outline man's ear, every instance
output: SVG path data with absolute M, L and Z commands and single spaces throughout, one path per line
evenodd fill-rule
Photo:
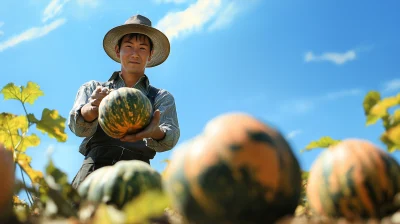
M 120 51 L 118 45 L 115 45 L 115 52 L 118 58 L 120 57 Z
M 153 55 L 154 51 L 155 50 L 151 50 L 149 57 L 148 56 L 148 61 L 150 61 Z

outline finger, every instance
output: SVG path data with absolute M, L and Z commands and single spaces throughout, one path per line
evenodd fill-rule
M 161 113 L 159 109 L 157 109 L 153 114 L 152 123 L 154 123 L 158 124 L 160 120 Z
M 134 142 L 142 139 L 144 139 L 139 136 L 137 135 L 139 134 L 128 134 L 130 135 L 125 135 L 124 137 L 120 138 L 121 141 L 130 142 Z
M 101 92 L 103 87 L 101 86 L 97 86 L 94 92 L 95 93 L 100 93 Z
M 100 93 L 108 94 L 109 90 L 107 87 L 104 87 L 102 88 Z

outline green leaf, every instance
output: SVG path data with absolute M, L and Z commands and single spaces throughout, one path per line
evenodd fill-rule
M 390 121 L 392 126 L 395 126 L 400 125 L 400 109 L 398 109 L 394 111 L 393 115 L 390 116 Z
M 79 195 L 76 190 L 72 188 L 68 181 L 67 175 L 55 166 L 51 158 L 50 158 L 47 166 L 46 167 L 46 175 L 45 180 L 48 186 L 47 190 L 44 188 L 42 193 L 47 195 L 49 198 L 42 198 L 44 202 L 48 202 L 48 199 L 52 201 L 54 205 L 57 209 L 56 214 L 66 217 L 72 216 L 76 216 L 76 212 L 71 205 L 74 204 L 79 204 L 80 200 Z
M 156 191 L 147 191 L 124 206 L 123 210 L 126 216 L 126 223 L 148 223 L 151 219 L 156 218 L 163 216 L 165 210 L 170 204 L 169 198 L 167 196 L 164 192 Z
M 340 142 L 340 140 L 335 140 L 328 136 L 323 136 L 325 137 L 322 137 L 318 140 L 317 141 L 313 141 L 306 146 L 305 149 L 301 150 L 303 151 L 301 152 L 308 151 L 318 148 L 327 148 L 336 144 Z
M 21 162 L 25 163 L 30 164 L 32 159 L 31 158 L 31 157 L 24 153 L 17 153 L 16 159 L 15 159 L 17 163 L 20 159 L 21 161 Z
M 398 125 L 396 126 L 391 128 L 387 131 L 387 135 L 388 139 L 390 139 L 395 145 L 400 146 L 400 125 Z
M 392 153 L 393 152 L 397 149 L 400 149 L 400 146 L 396 146 L 396 144 L 392 142 L 392 141 L 389 137 L 387 132 L 385 132 L 381 135 L 380 140 L 387 146 L 387 150 Z
M 125 218 L 123 213 L 120 211 L 116 209 L 113 209 L 113 207 L 105 204 L 100 204 L 97 208 L 93 217 L 91 221 L 93 221 L 91 223 L 101 224 L 116 223 L 125 223 L 120 221 L 123 221 L 124 221 Z M 119 221 L 114 220 L 113 217 L 116 216 L 120 219 L 116 219 Z M 121 219 L 122 216 L 122 220 Z
M 39 85 L 33 82 L 28 82 L 26 87 L 24 86 L 16 86 L 15 84 L 11 83 L 7 84 L 1 91 L 1 93 L 3 93 L 5 101 L 6 100 L 13 99 L 21 101 L 23 103 L 28 103 L 33 104 L 37 99 L 39 97 L 44 95 L 43 91 L 41 91 Z
M 48 133 L 49 137 L 57 139 L 57 141 L 61 142 L 65 142 L 67 140 L 67 136 L 65 133 L 65 125 L 66 119 L 59 115 L 57 110 L 50 110 L 46 108 L 45 108 L 42 113 L 42 117 L 40 121 L 36 121 L 36 128 L 44 133 Z
M 12 131 L 16 131 L 20 128 L 22 132 L 26 132 L 28 128 L 28 122 L 26 116 L 21 115 L 19 116 L 9 113 L 4 113 L 4 112 L 0 114 L 0 130 L 8 130 L 12 132 Z
M 64 185 L 68 183 L 68 179 L 66 174 L 57 168 L 55 166 L 52 160 L 50 159 L 48 164 L 46 167 L 46 175 L 52 176 L 56 184 Z
M 20 152 L 25 152 L 27 148 L 32 147 L 38 146 L 40 143 L 40 138 L 35 134 L 33 134 L 29 136 L 24 136 L 23 138 L 19 139 L 20 142 L 16 150 Z
M 28 128 L 28 122 L 26 118 L 26 116 L 18 116 L 13 114 L 7 113 L 1 113 L 0 116 L 0 143 L 2 143 L 8 148 L 16 149 L 22 139 L 22 134 L 26 132 Z M 20 135 L 19 129 L 22 133 Z
M 29 113 L 27 116 L 28 121 L 33 123 L 37 123 L 40 121 L 33 115 L 35 114 Z
M 372 91 L 368 92 L 364 99 L 363 103 L 363 107 L 364 109 L 365 115 L 369 115 L 370 111 L 372 108 L 374 106 L 380 101 L 381 97 L 380 98 L 380 93 L 376 91 Z
M 34 170 L 30 165 L 31 158 L 25 154 L 19 154 L 18 157 L 17 162 L 23 170 L 29 177 L 31 179 L 32 183 L 40 183 L 43 179 L 43 173 L 39 171 Z
M 380 101 L 381 97 L 379 92 L 375 91 L 372 91 L 368 92 L 364 99 L 363 103 L 364 113 L 366 117 L 366 124 L 367 126 L 375 123 L 380 119 L 380 117 L 376 115 L 370 113 L 371 109 Z
M 398 96 L 389 97 L 385 98 L 378 102 L 370 109 L 367 120 L 367 125 L 373 124 L 374 123 L 379 119 L 385 116 L 389 115 L 388 110 L 392 107 L 396 106 L 400 104 L 400 94 L 396 95 Z

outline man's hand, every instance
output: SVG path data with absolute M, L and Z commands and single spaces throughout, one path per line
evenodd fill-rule
M 90 122 L 94 121 L 98 116 L 98 108 L 103 98 L 108 95 L 111 91 L 111 90 L 106 87 L 98 86 L 92 94 L 90 98 L 88 103 L 84 105 L 81 109 L 81 113 L 85 121 Z
M 126 135 L 119 140 L 129 142 L 135 142 L 139 140 L 141 140 L 145 138 L 151 138 L 155 140 L 159 140 L 164 138 L 165 134 L 161 129 L 159 126 L 160 118 L 160 111 L 156 110 L 153 115 L 153 117 L 151 121 L 147 127 L 138 133 Z

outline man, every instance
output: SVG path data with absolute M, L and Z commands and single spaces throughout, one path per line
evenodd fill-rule
M 85 137 L 79 149 L 85 157 L 81 168 L 72 182 L 73 188 L 78 188 L 80 183 L 93 171 L 104 166 L 112 165 L 121 160 L 141 160 L 150 164 L 150 160 L 154 158 L 156 152 L 162 152 L 172 149 L 176 144 L 180 136 L 180 132 L 174 98 L 172 94 L 163 89 L 158 89 L 150 85 L 149 79 L 145 74 L 145 68 L 157 66 L 165 61 L 169 55 L 170 45 L 167 37 L 160 31 L 152 27 L 149 19 L 141 15 L 136 15 L 129 18 L 125 23 L 110 30 L 103 39 L 103 47 L 108 56 L 121 65 L 121 71 L 114 72 L 108 82 L 90 81 L 82 85 L 78 91 L 73 107 L 71 111 L 68 124 L 72 132 L 79 137 Z M 101 101 L 112 89 L 117 89 L 121 87 L 132 87 L 140 90 L 149 98 L 153 105 L 154 111 L 150 124 L 139 133 L 126 135 L 120 139 L 114 139 L 106 135 L 97 122 L 98 108 Z

